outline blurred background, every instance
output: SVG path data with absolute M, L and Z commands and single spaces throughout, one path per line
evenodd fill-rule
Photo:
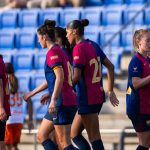
M 120 102 L 119 106 L 114 108 L 110 103 L 106 93 L 106 102 L 103 107 L 100 116 L 100 125 L 102 137 L 106 150 L 125 150 L 123 149 L 131 150 L 136 148 L 137 140 L 134 131 L 126 128 L 130 128 L 131 124 L 126 115 L 126 102 L 125 98 L 127 79 L 127 70 L 129 62 L 134 52 L 132 41 L 133 34 L 136 29 L 145 28 L 149 28 L 150 20 L 150 2 L 147 0 L 0 0 L 0 54 L 2 54 L 5 62 L 10 62 L 14 65 L 18 79 L 19 79 L 20 90 L 26 92 L 32 90 L 45 80 L 43 69 L 44 65 L 46 50 L 42 49 L 39 44 L 37 39 L 36 32 L 37 27 L 43 23 L 45 19 L 56 20 L 59 26 L 65 27 L 68 22 L 74 19 L 88 18 L 90 22 L 89 26 L 85 28 L 85 38 L 88 38 L 98 43 L 109 59 L 111 60 L 115 67 L 115 86 L 114 90 Z M 32 98 L 33 104 L 35 129 L 32 134 L 28 134 L 26 122 L 27 108 L 25 101 L 23 107 L 25 122 L 20 145 L 19 144 L 20 150 L 24 150 L 28 148 L 28 150 L 40 150 L 43 148 L 36 142 L 36 135 L 38 127 L 45 113 L 47 106 L 41 106 L 39 99 L 42 94 L 47 91 L 44 91 Z M 103 66 L 104 86 L 105 91 L 107 91 L 107 71 Z M 84 133 L 85 137 L 86 133 Z

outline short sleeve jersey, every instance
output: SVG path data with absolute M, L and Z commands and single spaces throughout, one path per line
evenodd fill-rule
M 66 55 L 62 49 L 57 45 L 55 45 L 49 50 L 46 56 L 45 67 L 45 76 L 48 83 L 48 87 L 50 95 L 52 95 L 54 90 L 55 80 L 56 79 L 55 74 L 53 69 L 57 67 L 62 67 L 64 74 L 64 79 L 63 86 L 59 95 L 56 101 L 56 106 L 62 106 L 60 105 L 68 106 L 72 106 L 76 105 L 76 95 L 72 87 L 72 69 L 68 59 Z
M 101 104 L 103 101 L 102 95 L 102 91 L 100 89 L 100 76 L 99 63 L 97 57 L 96 51 L 94 47 L 91 42 L 84 40 L 76 45 L 73 50 L 73 63 L 74 67 L 80 68 L 82 72 L 81 78 L 76 87 L 77 91 L 77 94 L 78 104 L 83 106 L 90 105 Z
M 11 115 L 7 121 L 7 124 L 19 123 L 23 123 L 24 119 L 23 108 L 23 98 L 24 92 L 18 92 L 15 94 L 10 94 L 9 104 L 10 104 Z
M 8 103 L 9 99 L 9 91 L 8 78 L 6 73 L 4 61 L 3 60 L 1 55 L 0 57 L 0 79 L 2 79 L 3 83 L 4 97 L 4 108 L 6 112 L 6 113 L 9 117 L 10 113 L 10 109 L 9 102 Z
M 138 89 L 136 89 L 133 87 L 132 78 L 135 77 L 144 78 L 150 75 L 150 58 L 144 58 L 141 54 L 137 53 L 131 60 L 128 69 L 128 79 L 127 92 L 126 97 L 127 109 L 127 113 L 130 114 L 135 113 L 146 114 L 150 114 L 150 99 L 149 95 L 150 91 L 150 83 L 146 85 L 145 86 Z

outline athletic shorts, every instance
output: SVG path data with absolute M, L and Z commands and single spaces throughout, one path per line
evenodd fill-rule
M 77 106 L 59 106 L 61 107 L 57 107 L 57 113 L 55 114 L 50 113 L 47 111 L 46 115 L 43 117 L 48 120 L 53 121 L 54 125 L 67 125 L 72 123 L 77 110 Z
M 5 133 L 6 121 L 2 122 L 4 121 L 0 121 L 0 141 L 4 141 L 5 137 Z
M 5 140 L 5 144 L 9 145 L 8 144 L 14 145 L 20 143 L 21 131 L 23 127 L 23 124 L 19 123 L 16 123 L 12 124 L 8 124 L 6 125 Z
M 101 110 L 103 103 L 102 104 L 98 104 L 90 105 L 83 106 L 79 105 L 78 108 L 78 114 L 85 114 L 98 113 L 99 114 Z
M 136 132 L 141 132 L 150 131 L 150 114 L 128 114 L 128 116 L 131 121 Z

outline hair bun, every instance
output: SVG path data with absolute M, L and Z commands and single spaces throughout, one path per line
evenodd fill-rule
M 55 27 L 56 23 L 56 21 L 52 20 L 48 20 L 47 18 L 44 22 L 44 25 L 47 26 L 51 27 Z
M 83 19 L 82 18 L 81 23 L 83 26 L 88 26 L 89 22 L 89 20 L 87 19 Z

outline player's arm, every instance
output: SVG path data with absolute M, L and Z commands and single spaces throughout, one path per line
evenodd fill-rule
M 82 72 L 80 68 L 75 67 L 73 71 L 74 72 L 73 75 L 73 80 L 72 78 L 73 86 L 75 86 L 77 84 L 80 79 L 81 75 L 81 71 Z
M 47 81 L 44 82 L 33 90 L 25 94 L 24 95 L 24 100 L 26 101 L 33 96 L 38 93 L 44 90 L 48 87 Z
M 4 120 L 6 117 L 6 115 L 3 103 L 4 103 L 4 96 L 3 83 L 2 79 L 0 77 L 0 120 Z
M 107 74 L 108 80 L 108 96 L 110 99 L 111 104 L 114 106 L 118 106 L 119 102 L 119 101 L 116 96 L 115 92 L 113 91 L 114 83 L 114 66 L 107 57 L 106 57 L 103 62 L 103 63 L 108 70 Z
M 55 75 L 56 79 L 55 80 L 54 90 L 52 96 L 51 95 L 51 100 L 49 108 L 50 112 L 54 112 L 55 110 L 55 104 L 57 97 L 58 99 L 59 94 L 61 91 L 63 85 L 64 79 L 64 74 L 62 66 L 57 66 L 53 67 L 53 68 Z
M 138 89 L 150 83 L 150 75 L 144 78 L 136 77 L 132 77 L 132 82 L 135 89 Z

